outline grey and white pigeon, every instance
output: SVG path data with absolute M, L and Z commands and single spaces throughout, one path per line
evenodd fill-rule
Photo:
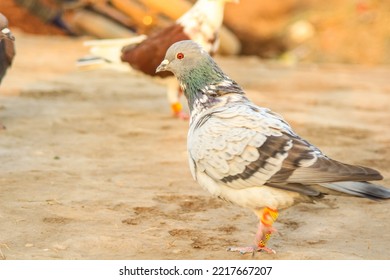
M 326 156 L 316 147 L 296 134 L 290 126 L 282 117 L 268 109 L 257 106 L 247 98 L 243 89 L 223 72 L 206 51 L 193 41 L 187 40 L 173 44 L 168 50 L 164 59 L 155 71 L 171 71 L 177 78 L 188 101 L 191 116 L 187 142 L 190 170 L 195 180 L 213 195 L 243 207 L 252 209 L 260 220 L 255 246 L 228 248 L 242 253 L 260 251 L 275 252 L 266 246 L 268 240 L 275 229 L 271 226 L 278 216 L 278 211 L 299 202 L 307 202 L 319 199 L 325 194 L 342 194 L 374 199 L 390 199 L 390 189 L 368 182 L 383 179 L 379 172 L 370 168 L 342 163 Z

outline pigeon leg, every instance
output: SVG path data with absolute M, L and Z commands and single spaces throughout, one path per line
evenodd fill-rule
M 258 229 L 255 240 L 256 244 L 255 246 L 241 247 L 232 247 L 228 248 L 228 251 L 238 251 L 242 254 L 249 253 L 253 253 L 257 251 L 264 251 L 268 253 L 276 253 L 275 251 L 265 246 L 266 245 L 272 234 L 276 229 L 272 227 L 273 223 L 274 223 L 278 216 L 278 210 L 267 207 L 260 211 L 255 213 L 260 217 L 260 221 Z
M 184 120 L 190 119 L 189 118 L 188 114 L 185 113 L 182 108 L 182 104 L 180 102 L 176 102 L 176 103 L 171 104 L 171 108 L 173 113 L 175 117 L 179 117 L 177 118 Z
M 189 119 L 189 115 L 183 111 L 182 104 L 178 101 L 175 104 L 172 104 L 172 109 L 174 113 L 174 115 L 178 117 L 180 119 L 185 120 Z M 177 101 L 178 99 L 179 100 L 181 96 L 183 93 L 182 88 L 181 90 L 180 86 L 177 92 Z
M 260 221 L 257 234 L 256 235 L 256 242 L 258 250 L 263 250 L 269 253 L 275 253 L 275 251 L 267 247 L 266 246 L 267 243 L 271 236 L 273 232 L 276 232 L 276 229 L 272 227 L 273 224 L 276 220 L 278 216 L 278 212 L 276 209 L 272 209 L 272 208 L 267 207 L 263 209 L 262 214 L 260 218 Z
M 182 93 L 181 89 L 178 86 L 177 81 L 173 79 L 172 83 L 171 81 L 168 82 L 167 97 L 169 102 L 171 106 L 171 110 L 172 110 L 174 116 L 180 119 L 181 119 L 185 120 L 189 118 L 188 114 L 187 114 L 183 111 L 183 107 L 179 100 L 179 98 Z M 178 89 L 178 87 L 179 88 L 179 92 Z

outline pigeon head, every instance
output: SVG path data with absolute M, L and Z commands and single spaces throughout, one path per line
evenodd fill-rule
M 186 93 L 186 89 L 195 91 L 200 90 L 206 85 L 215 83 L 224 79 L 225 75 L 207 52 L 198 44 L 190 40 L 183 40 L 185 41 L 180 41 L 170 46 L 167 51 L 164 59 L 158 67 L 157 66 L 156 72 L 165 71 L 170 71 L 176 76 Z
M 4 28 L 8 27 L 8 21 L 6 17 L 1 13 L 0 14 L 0 30 L 4 29 Z
M 234 81 L 227 76 L 219 67 L 209 54 L 198 44 L 190 40 L 183 40 L 175 43 L 168 48 L 164 59 L 157 68 L 155 72 L 166 71 L 170 71 L 176 76 L 181 86 L 188 101 L 189 108 L 192 111 L 195 102 L 201 100 L 204 106 L 210 106 L 215 105 L 220 97 L 226 94 L 231 93 L 243 94 L 241 87 Z
M 169 71 L 173 73 L 178 79 L 182 78 L 202 66 L 202 71 L 205 68 L 211 67 L 213 63 L 212 59 L 206 51 L 198 44 L 193 41 L 189 40 L 183 40 L 185 41 L 180 41 L 170 46 L 167 51 L 164 59 L 158 67 L 157 66 L 156 72 Z

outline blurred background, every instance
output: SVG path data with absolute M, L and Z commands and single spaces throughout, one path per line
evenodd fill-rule
M 241 0 L 239 5 L 230 4 L 226 5 L 224 23 L 226 27 L 221 46 L 221 54 L 257 55 L 261 58 L 281 60 L 290 64 L 298 61 L 322 63 L 340 63 L 377 65 L 390 63 L 390 1 L 372 0 L 323 0 Z M 1 0 L 0 11 L 8 17 L 11 29 L 36 34 L 72 36 L 89 36 L 99 38 L 115 38 L 128 37 L 134 34 L 149 34 L 168 25 L 186 11 L 196 1 L 192 0 L 169 0 L 165 1 L 151 0 Z

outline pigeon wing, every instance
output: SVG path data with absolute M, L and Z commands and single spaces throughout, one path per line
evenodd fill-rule
M 205 114 L 192 125 L 195 129 L 190 129 L 188 142 L 191 159 L 195 165 L 198 172 L 204 172 L 215 181 L 237 189 L 266 185 L 299 192 L 309 195 L 318 195 L 319 191 L 311 187 L 312 184 L 342 181 L 355 181 L 378 180 L 383 178 L 376 170 L 363 167 L 344 164 L 333 160 L 325 156 L 315 147 L 295 134 L 290 127 L 282 118 L 266 109 L 246 104 L 239 106 L 215 110 Z

